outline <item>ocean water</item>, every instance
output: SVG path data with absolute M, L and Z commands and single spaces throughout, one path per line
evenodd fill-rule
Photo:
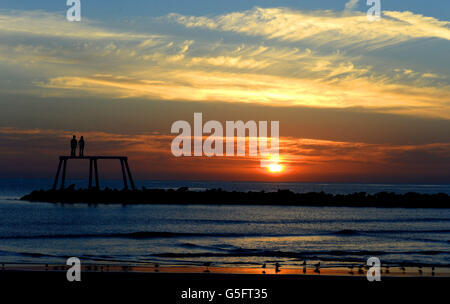
M 302 260 L 321 261 L 324 266 L 339 266 L 348 263 L 365 263 L 368 257 L 375 256 L 380 258 L 383 264 L 402 264 L 450 266 L 450 209 L 355 208 L 339 207 L 247 206 L 192 205 L 188 206 L 174 205 L 89 206 L 81 204 L 67 205 L 18 201 L 18 197 L 35 189 L 51 187 L 51 180 L 0 180 L 0 263 L 63 263 L 68 257 L 77 256 L 85 262 L 100 263 L 138 264 L 155 263 L 177 265 L 201 265 L 207 261 L 219 266 L 250 266 L 278 262 L 284 265 L 298 265 Z M 316 184 L 300 184 L 187 182 L 139 181 L 138 186 L 161 188 L 173 188 L 184 186 L 199 189 L 220 187 L 227 190 L 263 190 L 291 189 L 298 192 L 311 191 L 321 191 L 337 193 L 393 191 L 400 193 L 411 191 L 430 193 L 442 192 L 450 193 L 450 185 Z M 105 185 L 120 187 L 120 181 L 106 181 Z M 86 181 L 69 181 L 82 187 Z

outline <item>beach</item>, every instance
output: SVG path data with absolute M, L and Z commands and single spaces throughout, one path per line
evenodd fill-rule
M 129 301 L 145 301 L 161 303 L 297 303 L 310 299 L 314 301 L 325 302 L 344 301 L 362 299 L 366 301 L 379 301 L 385 299 L 407 301 L 415 299 L 420 296 L 437 298 L 439 294 L 443 295 L 450 281 L 448 277 L 390 276 L 384 277 L 378 282 L 370 282 L 363 276 L 352 276 L 327 274 L 315 275 L 309 274 L 303 275 L 295 274 L 275 275 L 223 273 L 215 272 L 185 272 L 178 269 L 173 272 L 167 272 L 167 268 L 160 272 L 128 271 L 82 271 L 80 282 L 67 282 L 65 271 L 19 270 L 0 271 L 0 283 L 4 288 L 2 293 L 15 295 L 14 289 L 8 289 L 4 287 L 19 286 L 29 291 L 36 291 L 33 298 L 60 301 L 62 292 L 72 300 L 86 301 L 103 300 L 117 300 L 125 298 Z M 201 298 L 201 292 L 214 293 L 213 298 Z M 257 294 L 267 295 L 267 298 L 256 298 Z
M 450 277 L 448 235 L 450 228 L 450 211 L 446 208 L 395 208 L 226 205 L 210 204 L 142 204 L 132 205 L 110 204 L 62 204 L 21 201 L 20 197 L 39 186 L 30 182 L 3 181 L 0 191 L 0 216 L 3 224 L 0 228 L 0 281 L 5 284 L 32 284 L 73 288 L 79 286 L 97 288 L 101 286 L 120 286 L 122 291 L 134 288 L 169 297 L 166 303 L 183 303 L 180 294 L 182 290 L 208 288 L 218 293 L 230 288 L 267 288 L 273 294 L 270 303 L 279 303 L 280 299 L 293 299 L 301 293 L 299 289 L 320 293 L 324 290 L 334 290 L 343 296 L 345 291 L 353 294 L 371 292 L 380 286 L 393 290 L 407 286 L 429 286 L 433 288 L 447 284 Z M 81 282 L 67 282 L 66 275 L 68 268 L 66 261 L 71 256 L 81 260 Z M 378 257 L 381 262 L 380 272 L 382 284 L 366 280 L 368 257 Z M 159 182 L 153 186 L 170 188 L 179 184 Z M 256 184 L 247 184 L 243 191 L 264 186 Z M 366 185 L 360 188 L 374 188 L 374 192 L 384 188 Z M 232 190 L 234 185 L 223 183 L 223 187 Z M 213 303 L 229 303 L 230 299 L 219 300 Z M 309 188 L 320 189 L 318 184 Z M 408 191 L 415 188 L 404 186 Z

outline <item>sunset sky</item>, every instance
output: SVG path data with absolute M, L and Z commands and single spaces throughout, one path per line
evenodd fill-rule
M 241 0 L 158 0 L 102 1 L 82 0 L 82 22 L 68 22 L 65 18 L 66 0 L 19 1 L 2 0 L 0 6 L 0 177 L 54 177 L 58 155 L 67 154 L 72 134 L 83 135 L 87 141 L 85 154 L 128 155 L 135 177 L 139 179 L 247 180 L 317 182 L 393 182 L 450 183 L 450 1 L 382 0 L 382 19 L 378 22 L 368 22 L 366 1 L 312 0 L 247 1 Z M 173 157 L 169 146 L 176 135 L 170 133 L 171 124 L 179 119 L 193 122 L 193 112 L 202 112 L 204 120 L 280 121 L 280 158 L 285 170 L 273 174 L 260 167 L 259 159 L 254 157 Z M 107 178 L 120 178 L 118 167 L 101 162 L 101 170 Z M 85 177 L 87 164 L 71 168 L 71 177 Z

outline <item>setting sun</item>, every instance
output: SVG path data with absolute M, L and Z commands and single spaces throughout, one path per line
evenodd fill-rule
M 283 170 L 283 166 L 277 163 L 273 163 L 268 166 L 268 168 L 269 172 L 276 173 L 281 172 Z

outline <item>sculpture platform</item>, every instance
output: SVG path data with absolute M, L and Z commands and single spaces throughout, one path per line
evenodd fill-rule
M 122 171 L 122 175 L 125 189 L 128 189 L 128 185 L 127 176 L 133 191 L 135 188 L 130 169 L 128 163 L 128 156 L 59 156 L 59 162 L 53 186 L 53 189 L 57 189 L 60 172 L 62 166 L 62 171 L 61 184 L 60 188 L 64 190 L 66 175 L 66 169 L 68 160 L 89 160 L 90 164 L 89 169 L 89 188 L 92 188 L 93 170 L 94 172 L 95 186 L 98 190 L 100 188 L 97 161 L 100 160 L 119 160 L 121 164 Z

